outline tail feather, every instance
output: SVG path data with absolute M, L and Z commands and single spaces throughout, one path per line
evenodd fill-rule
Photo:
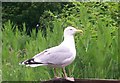
M 46 64 L 39 62 L 35 62 L 33 57 L 32 59 L 26 60 L 22 62 L 18 63 L 21 65 L 26 65 L 28 68 L 28 66 L 33 67 L 42 66 Z

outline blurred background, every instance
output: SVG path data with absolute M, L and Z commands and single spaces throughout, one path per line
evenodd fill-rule
M 72 64 L 67 67 L 66 68 L 68 76 L 72 76 L 75 78 L 86 78 L 113 79 L 120 79 L 120 64 L 118 52 L 118 23 L 120 22 L 119 17 L 120 15 L 118 10 L 119 4 L 120 3 L 114 2 L 36 2 L 3 2 L 2 5 L 2 77 L 3 81 L 32 81 L 47 80 L 52 79 L 54 74 L 53 73 L 52 68 L 48 67 L 41 67 L 33 68 L 22 66 L 19 65 L 19 62 L 23 61 L 32 57 L 36 54 L 42 51 L 47 48 L 60 44 L 61 41 L 62 43 L 63 37 L 63 30 L 68 26 L 73 26 L 77 28 L 81 29 L 85 32 L 84 33 L 83 35 L 76 35 L 75 38 L 76 43 L 77 55 L 75 60 Z M 60 69 L 60 72 L 61 76 L 63 75 Z

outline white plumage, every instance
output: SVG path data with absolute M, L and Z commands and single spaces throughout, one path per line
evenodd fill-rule
M 82 32 L 82 30 L 78 30 L 73 27 L 69 26 L 70 27 L 65 28 L 64 33 L 64 40 L 60 45 L 47 49 L 42 52 L 41 52 L 33 57 L 32 59 L 26 60 L 22 62 L 21 63 L 21 64 L 32 67 L 42 66 L 46 65 L 54 67 L 54 68 L 59 67 L 63 68 L 63 70 L 65 78 L 67 78 L 67 75 L 66 75 L 64 67 L 72 63 L 76 56 L 76 52 L 74 38 L 74 34 L 77 32 Z

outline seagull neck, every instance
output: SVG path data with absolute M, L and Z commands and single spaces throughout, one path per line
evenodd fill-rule
M 74 36 L 64 36 L 64 41 L 70 41 L 70 40 L 74 42 Z
M 63 40 L 64 45 L 65 45 L 70 48 L 74 48 L 73 47 L 75 48 L 74 36 L 64 36 L 64 42 Z

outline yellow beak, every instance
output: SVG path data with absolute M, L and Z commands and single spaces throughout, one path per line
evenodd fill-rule
M 82 30 L 78 30 L 75 32 L 83 33 L 83 31 Z

